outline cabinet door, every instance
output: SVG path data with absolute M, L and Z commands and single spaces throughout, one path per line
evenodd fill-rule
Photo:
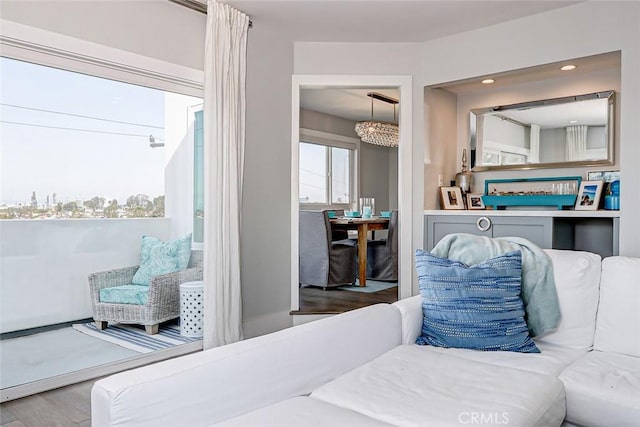
M 490 217 L 491 223 L 492 237 L 520 237 L 528 240 L 542 248 L 552 248 L 553 242 L 553 219 L 550 217 Z
M 465 233 L 477 235 L 481 235 L 491 237 L 491 230 L 483 231 L 478 228 L 476 222 L 480 216 L 456 216 L 434 215 L 425 216 L 425 237 L 424 246 L 425 250 L 429 251 L 445 236 L 449 234 L 460 233 Z

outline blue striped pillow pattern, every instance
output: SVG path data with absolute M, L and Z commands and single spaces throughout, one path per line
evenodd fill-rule
M 468 266 L 463 263 L 435 256 L 421 250 L 416 250 L 416 265 L 422 299 L 423 317 L 422 335 L 417 339 L 416 344 L 492 351 L 509 351 L 529 353 L 540 353 L 530 337 L 525 319 L 524 306 L 520 296 L 521 288 L 521 253 L 517 251 L 493 258 L 473 266 Z

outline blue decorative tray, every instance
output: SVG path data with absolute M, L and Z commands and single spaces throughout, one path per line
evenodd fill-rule
M 576 176 L 568 177 L 536 178 L 491 180 L 485 180 L 485 193 L 482 197 L 485 206 L 492 206 L 494 210 L 503 209 L 509 206 L 553 206 L 559 210 L 575 206 L 578 191 L 582 177 Z

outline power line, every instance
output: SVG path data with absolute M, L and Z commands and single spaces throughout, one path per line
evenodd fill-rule
M 76 114 L 44 109 L 35 108 L 4 103 L 0 103 L 1 105 L 9 107 L 29 110 L 69 116 L 102 121 L 137 126 L 159 129 L 164 129 L 164 127 L 135 123 L 115 120 L 83 115 Z
M 149 138 L 149 135 L 143 134 L 137 134 L 114 132 L 93 130 L 89 129 L 73 128 L 63 127 L 44 125 L 33 124 L 29 123 L 8 121 L 0 120 L 0 123 L 19 125 L 33 127 L 45 128 L 63 130 L 79 131 L 84 132 L 105 134 L 125 136 L 129 136 Z

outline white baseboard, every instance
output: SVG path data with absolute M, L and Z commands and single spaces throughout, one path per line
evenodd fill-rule
M 334 316 L 337 314 L 317 314 L 315 315 L 292 315 L 293 319 L 293 325 L 295 326 L 314 321 Z

